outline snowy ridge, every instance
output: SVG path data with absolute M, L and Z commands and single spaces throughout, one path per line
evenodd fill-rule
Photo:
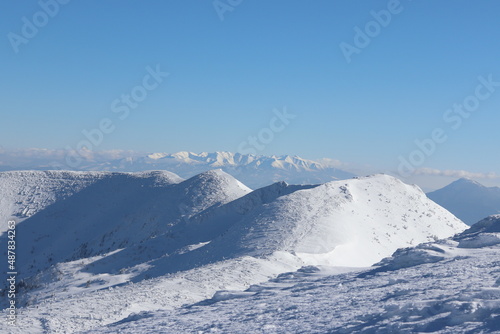
M 159 242 L 168 240 L 172 228 L 186 218 L 211 206 L 227 203 L 251 191 L 235 179 L 221 171 L 216 170 L 203 173 L 180 183 L 180 178 L 161 172 L 137 173 L 119 173 L 105 174 L 99 181 L 70 197 L 58 202 L 19 224 L 17 228 L 18 242 L 30 246 L 19 249 L 17 254 L 19 261 L 21 274 L 18 279 L 29 277 L 37 271 L 45 269 L 56 263 L 80 259 L 116 251 L 125 248 L 134 249 L 145 241 Z
M 46 171 L 42 172 L 34 171 L 17 171 L 13 172 L 0 172 L 0 220 L 5 221 L 13 217 L 18 221 L 26 219 L 59 200 L 69 197 L 103 177 L 103 173 L 94 172 L 90 173 L 86 172 Z M 1 224 L 0 231 L 0 236 L 6 229 L 6 224 Z
M 34 215 L 42 210 L 58 201 L 66 199 L 86 188 L 106 178 L 117 177 L 121 175 L 132 175 L 128 173 L 84 172 L 62 171 L 12 171 L 10 172 L 0 172 L 0 220 L 5 221 L 11 218 L 15 218 L 18 223 Z M 183 179 L 172 173 L 163 171 L 161 172 L 146 172 L 136 173 L 132 176 L 143 179 L 150 178 L 155 180 L 151 182 L 162 183 L 172 183 L 179 182 Z M 0 228 L 0 235 L 5 231 L 6 225 L 2 224 Z
M 296 270 L 305 265 L 328 265 L 358 267 L 369 266 L 400 248 L 452 235 L 465 229 L 465 225 L 448 212 L 429 200 L 418 187 L 407 185 L 390 176 L 380 175 L 308 186 L 289 185 L 281 182 L 253 191 L 222 170 L 212 170 L 184 180 L 162 172 L 150 172 L 146 174 L 106 173 L 98 180 L 73 195 L 53 203 L 18 225 L 19 242 L 31 246 L 20 249 L 18 255 L 22 282 L 19 293 L 20 317 L 14 333 L 69 333 L 123 321 L 132 313 L 169 310 L 208 299 L 220 290 L 242 290 L 273 278 L 282 273 Z M 215 299 L 225 299 L 224 293 L 219 293 Z

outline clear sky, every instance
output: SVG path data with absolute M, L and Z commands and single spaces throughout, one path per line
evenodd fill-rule
M 500 3 L 496 1 L 432 0 L 373 1 L 341 0 L 219 0 L 215 1 L 44 0 L 38 1 L 3 1 L 0 5 L 0 83 L 1 105 L 0 146 L 13 150 L 33 147 L 55 149 L 73 148 L 86 139 L 82 131 L 86 130 L 96 135 L 93 150 L 123 149 L 150 152 L 255 151 L 259 154 L 290 154 L 312 159 L 327 157 L 370 171 L 394 171 L 413 168 L 422 175 L 445 175 L 445 170 L 483 174 L 496 172 L 489 180 L 497 183 L 500 172 L 499 138 L 500 112 Z M 106 131 L 101 138 L 92 131 L 101 127 Z M 467 104 L 468 110 L 453 109 L 455 104 Z M 423 149 L 418 147 L 414 140 L 421 140 Z

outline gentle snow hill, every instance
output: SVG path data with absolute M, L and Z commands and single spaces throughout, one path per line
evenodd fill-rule
M 259 256 L 268 256 L 277 252 L 286 252 L 298 256 L 305 264 L 359 267 L 368 266 L 382 258 L 391 254 L 395 249 L 450 236 L 465 229 L 466 225 L 444 209 L 428 199 L 418 186 L 406 185 L 396 178 L 386 175 L 377 175 L 368 177 L 327 183 L 310 189 L 303 189 L 284 196 L 262 206 L 232 225 L 228 231 L 202 249 L 191 252 L 190 256 L 197 257 L 198 252 L 208 253 L 213 260 L 244 255 Z
M 500 187 L 488 187 L 484 186 L 479 183 L 469 179 L 462 178 L 441 189 L 428 193 L 427 196 L 435 202 L 448 210 L 467 224 L 471 225 L 477 222 L 484 217 L 495 214 L 500 213 Z
M 364 269 L 357 272 L 337 273 L 332 268 L 312 266 L 305 267 L 295 272 L 285 273 L 268 282 L 252 286 L 245 291 L 218 291 L 210 299 L 170 311 L 138 312 L 120 321 L 84 333 L 250 333 L 429 333 L 455 334 L 464 333 L 500 333 L 500 261 L 500 215 L 487 218 L 466 231 L 454 237 L 399 250 L 369 270 Z
M 279 182 L 253 191 L 231 202 L 222 205 L 215 205 L 185 220 L 185 224 L 180 224 L 176 226 L 175 231 L 179 234 L 183 233 L 187 235 L 197 235 L 202 236 L 203 240 L 198 240 L 201 242 L 211 241 L 215 238 L 226 233 L 237 222 L 245 217 L 254 216 L 255 212 L 259 212 L 263 206 L 274 201 L 278 198 L 300 190 L 314 188 L 319 185 L 290 185 L 285 182 Z

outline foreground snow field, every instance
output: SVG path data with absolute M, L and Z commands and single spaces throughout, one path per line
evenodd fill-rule
M 399 250 L 391 257 L 385 259 L 372 268 L 337 274 L 334 268 L 313 266 L 305 267 L 295 272 L 286 273 L 265 283 L 252 286 L 244 292 L 232 291 L 220 291 L 210 299 L 171 311 L 155 312 L 140 312 L 118 322 L 86 333 L 346 333 L 489 333 L 500 332 L 500 216 L 494 216 L 481 222 L 469 230 L 453 238 Z
M 0 323 L 0 332 L 19 333 L 71 333 L 98 329 L 114 333 L 114 324 L 122 323 L 120 329 L 129 326 L 145 326 L 141 319 L 153 315 L 161 328 L 162 312 L 169 311 L 174 322 L 158 331 L 168 333 L 189 333 L 196 321 L 187 320 L 192 309 L 184 306 L 200 303 L 195 310 L 207 310 L 206 316 L 198 312 L 198 327 L 202 328 L 219 301 L 251 303 L 259 290 L 278 294 L 294 285 L 315 284 L 316 280 L 334 279 L 345 285 L 359 279 L 359 268 L 367 267 L 390 255 L 397 249 L 449 237 L 464 230 L 468 227 L 447 211 L 428 199 L 418 187 L 407 185 L 388 175 L 377 175 L 317 185 L 294 186 L 281 182 L 253 191 L 220 169 L 200 174 L 187 180 L 167 172 L 121 173 L 20 172 L 0 175 L 2 197 L 9 198 L 0 207 L 2 218 L 16 217 L 17 222 L 18 262 L 18 318 L 15 328 Z M 433 259 L 432 252 L 447 254 L 450 242 L 444 252 L 420 249 L 405 256 L 399 254 L 394 262 Z M 368 286 L 359 285 L 330 298 L 350 299 L 358 288 L 370 295 Z M 310 304 L 311 291 L 298 289 L 293 298 Z M 41 202 L 28 216 L 18 215 L 23 206 Z M 272 332 L 274 324 L 254 322 L 263 326 L 254 329 Z M 324 314 L 317 310 L 312 318 L 322 326 Z M 339 315 L 339 327 L 356 311 Z M 333 278 L 326 276 L 334 272 L 352 272 Z M 159 332 L 152 328 L 138 328 L 138 332 Z M 239 326 L 233 317 L 225 326 Z M 258 311 L 262 306 L 241 304 Z M 1 244 L 6 244 L 6 234 L 0 234 Z M 295 321 L 297 327 L 304 316 L 299 314 Z M 1 298 L 2 308 L 6 306 L 6 298 Z M 229 333 L 240 332 L 235 328 L 225 331 Z M 267 282 L 286 272 L 275 281 Z

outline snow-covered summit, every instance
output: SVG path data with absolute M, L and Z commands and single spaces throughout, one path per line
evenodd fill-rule
M 458 189 L 471 188 L 471 189 L 484 187 L 486 186 L 484 186 L 478 182 L 469 178 L 460 178 L 449 185 L 450 188 Z
M 332 182 L 308 189 L 302 189 L 277 198 L 236 223 L 219 239 L 212 241 L 207 250 L 214 250 L 213 254 L 222 253 L 227 257 L 231 254 L 250 254 L 256 256 L 265 256 L 281 251 L 295 254 L 306 264 L 320 264 L 342 266 L 367 266 L 392 253 L 394 249 L 449 236 L 464 230 L 466 226 L 447 211 L 429 200 L 418 187 L 407 185 L 395 178 L 387 175 L 376 175 L 368 177 Z

